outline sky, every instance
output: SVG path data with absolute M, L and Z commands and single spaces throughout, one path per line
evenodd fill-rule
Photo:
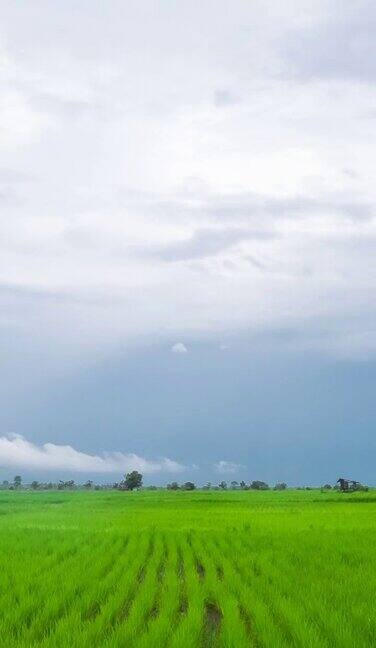
M 298 484 L 334 483 L 341 475 L 376 485 L 375 469 L 376 281 L 376 90 L 376 6 L 365 0 L 256 0 L 106 1 L 2 0 L 0 14 L 0 478 L 7 479 L 20 472 L 27 477 L 118 480 L 126 470 L 140 469 L 148 482 L 260 479 Z

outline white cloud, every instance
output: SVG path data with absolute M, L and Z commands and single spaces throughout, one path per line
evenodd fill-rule
M 39 446 L 28 441 L 23 437 L 18 435 L 0 437 L 0 466 L 28 469 L 51 470 L 58 470 L 70 472 L 115 473 L 123 473 L 128 471 L 137 470 L 144 474 L 165 473 L 181 473 L 186 467 L 168 458 L 152 461 L 132 453 L 126 454 L 119 452 L 111 452 L 100 455 L 93 455 L 81 452 L 68 445 L 59 445 L 48 443 Z
M 184 343 L 180 342 L 177 342 L 179 343 L 175 343 L 171 348 L 171 350 L 173 353 L 180 354 L 184 354 L 188 352 L 188 350 Z
M 42 11 L 31 2 L 26 10 L 8 2 L 0 47 L 0 277 L 0 309 L 20 332 L 19 341 L 52 341 L 56 349 L 74 345 L 101 352 L 116 340 L 122 343 L 168 331 L 176 337 L 247 329 L 251 332 L 289 326 L 304 331 L 307 324 L 327 318 L 338 341 L 345 335 L 350 354 L 352 334 L 366 334 L 376 315 L 376 305 L 372 302 L 376 220 L 373 206 L 376 202 L 374 64 L 372 32 L 375 10 L 368 2 L 344 9 L 339 1 L 291 1 L 283 3 L 235 3 L 230 16 L 225 2 L 217 3 L 214 17 L 211 3 L 179 3 L 167 16 L 164 2 L 156 2 L 152 25 L 146 26 L 143 11 L 135 11 L 131 3 L 110 3 L 106 24 L 94 3 L 90 4 L 90 30 L 83 30 L 88 14 L 78 5 L 74 18 L 63 3 L 44 2 Z M 33 182 L 8 182 L 11 175 L 33 176 Z M 353 331 L 343 330 L 350 318 L 356 323 Z M 201 29 L 195 29 L 199 16 Z
M 224 474 L 232 474 L 236 473 L 243 468 L 244 468 L 244 465 L 229 461 L 221 460 L 214 464 L 214 469 L 215 469 L 217 473 Z

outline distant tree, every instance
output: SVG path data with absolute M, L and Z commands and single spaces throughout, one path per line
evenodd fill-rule
M 221 481 L 218 485 L 220 489 L 224 490 L 227 489 L 227 483 L 225 481 Z
M 331 490 L 332 488 L 331 484 L 325 484 L 323 487 L 323 489 L 327 490 Z
M 354 486 L 353 490 L 356 491 L 365 491 L 365 492 L 369 491 L 369 487 L 360 483 L 356 483 Z
M 246 490 L 247 489 L 247 485 L 245 481 L 243 479 L 240 483 L 240 487 L 242 490 Z
M 257 480 L 255 480 L 251 482 L 251 486 L 250 484 L 251 489 L 260 490 L 269 490 L 269 485 L 265 482 Z
M 232 490 L 236 490 L 237 489 L 239 485 L 237 481 L 236 480 L 232 480 L 234 481 L 231 481 L 231 488 Z
M 170 490 L 179 490 L 179 484 L 175 481 L 167 484 L 167 489 Z
M 212 486 L 211 482 L 207 482 L 203 487 L 203 490 L 211 490 Z
M 75 484 L 74 480 L 62 481 L 64 480 L 59 480 L 58 489 L 61 490 L 71 490 L 75 488 Z
M 33 482 L 32 480 L 31 486 L 30 484 L 31 488 L 31 489 L 36 490 L 38 489 L 40 485 L 38 481 L 34 480 Z
M 92 489 L 93 485 L 93 481 L 91 480 L 87 480 L 84 485 L 83 485 L 85 489 L 90 490 L 88 489 Z
M 283 482 L 279 483 L 276 483 L 275 487 L 274 485 L 274 490 L 282 491 L 287 489 L 287 484 Z
M 126 474 L 124 479 L 121 483 L 123 486 L 122 490 L 131 490 L 131 491 L 142 486 L 143 475 L 137 471 L 133 471 L 131 472 Z
M 13 485 L 14 485 L 14 489 L 18 489 L 21 488 L 22 484 L 22 479 L 20 475 L 16 475 L 14 478 Z
M 8 489 L 9 487 L 9 481 L 7 480 L 3 480 L 2 484 L 2 488 L 4 489 Z
M 182 489 L 185 490 L 190 491 L 195 490 L 196 487 L 194 483 L 190 481 L 186 481 L 182 486 Z

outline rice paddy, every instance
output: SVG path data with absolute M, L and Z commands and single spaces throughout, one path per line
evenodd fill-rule
M 376 496 L 371 492 L 345 495 L 335 492 L 306 491 L 266 492 L 181 492 L 159 491 L 123 492 L 100 491 L 92 492 L 0 492 L 0 645 L 8 647 L 149 647 L 279 647 L 290 646 L 339 648 L 376 646 Z

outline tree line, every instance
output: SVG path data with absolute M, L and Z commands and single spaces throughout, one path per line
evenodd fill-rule
M 4 480 L 0 487 L 3 490 L 20 490 L 24 489 L 39 490 L 103 490 L 107 489 L 124 490 L 133 490 L 142 487 L 143 475 L 137 471 L 133 471 L 124 475 L 124 479 L 113 484 L 96 484 L 90 479 L 83 483 L 77 483 L 73 480 L 60 480 L 57 482 L 40 482 L 34 479 L 30 484 L 23 483 L 21 475 L 16 475 L 12 481 Z
M 57 482 L 50 481 L 46 482 L 34 480 L 30 483 L 23 483 L 21 475 L 16 475 L 12 481 L 4 480 L 0 487 L 3 490 L 20 490 L 24 489 L 39 490 L 103 490 L 108 489 L 124 491 L 139 489 L 143 487 L 149 490 L 161 488 L 156 486 L 143 486 L 143 475 L 137 471 L 132 471 L 125 475 L 121 481 L 110 484 L 97 484 L 90 479 L 83 483 L 77 483 L 73 480 L 60 480 Z M 270 490 L 270 486 L 264 481 L 255 480 L 248 483 L 241 481 L 240 482 L 233 480 L 229 483 L 223 480 L 216 484 L 208 482 L 203 486 L 199 487 L 193 481 L 187 481 L 180 484 L 175 481 L 167 484 L 165 488 L 168 490 L 182 490 L 191 491 L 200 488 L 203 490 L 225 490 L 229 489 L 236 490 Z M 287 483 L 281 482 L 273 486 L 274 490 L 285 490 L 287 487 Z
M 265 491 L 270 490 L 283 491 L 288 488 L 286 482 L 277 482 L 272 488 L 268 483 L 258 480 L 254 480 L 247 483 L 243 480 L 239 482 L 234 480 L 228 483 L 223 480 L 216 484 L 209 482 L 202 486 L 197 486 L 193 481 L 187 481 L 180 484 L 176 481 L 172 481 L 164 487 L 159 487 L 151 485 L 147 486 L 143 486 L 143 475 L 137 471 L 132 471 L 124 475 L 123 479 L 118 482 L 110 484 L 99 484 L 90 479 L 83 483 L 77 483 L 73 480 L 60 480 L 57 482 L 41 482 L 34 480 L 30 483 L 23 483 L 21 475 L 16 475 L 12 481 L 4 480 L 0 486 L 0 490 L 108 490 L 131 491 L 143 488 L 147 490 L 156 490 L 163 488 L 174 491 L 181 490 L 185 491 L 202 490 L 214 490 L 218 491 L 233 490 L 252 490 Z M 324 484 L 320 490 L 338 490 L 338 485 Z M 296 488 L 299 490 L 311 490 L 313 487 L 305 486 Z M 357 490 L 368 490 L 368 487 L 359 484 Z

